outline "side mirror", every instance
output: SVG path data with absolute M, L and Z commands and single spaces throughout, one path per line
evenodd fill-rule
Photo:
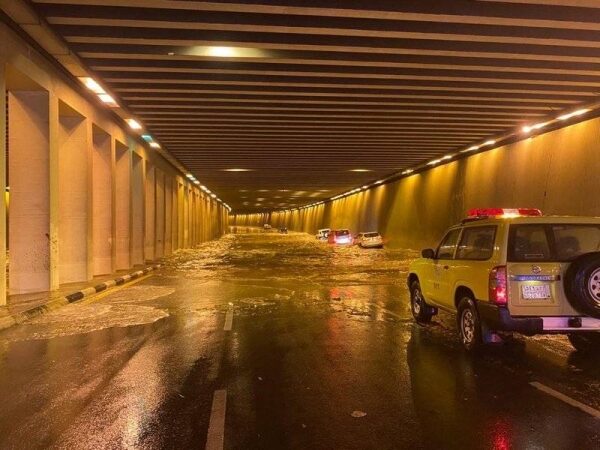
M 435 257 L 435 252 L 433 249 L 429 248 L 427 249 L 422 250 L 421 255 L 423 258 L 430 259 L 434 259 Z

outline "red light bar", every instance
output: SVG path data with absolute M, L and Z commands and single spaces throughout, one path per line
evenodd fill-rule
M 507 217 L 530 216 L 542 216 L 541 210 L 534 208 L 512 208 L 514 209 L 506 208 L 477 208 L 469 210 L 467 214 L 469 218 L 483 217 L 502 216 Z

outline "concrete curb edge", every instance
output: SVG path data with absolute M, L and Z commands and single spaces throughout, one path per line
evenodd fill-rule
M 14 325 L 22 323 L 30 319 L 50 312 L 67 305 L 81 300 L 91 295 L 105 291 L 113 287 L 125 284 L 160 268 L 161 264 L 150 266 L 143 269 L 99 284 L 95 286 L 74 292 L 63 297 L 57 298 L 52 300 L 47 303 L 16 314 L 0 318 L 0 330 L 8 328 Z

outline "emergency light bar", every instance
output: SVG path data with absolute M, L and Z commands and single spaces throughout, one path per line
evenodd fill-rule
M 467 214 L 468 218 L 500 217 L 509 218 L 513 217 L 528 216 L 543 216 L 541 210 L 534 208 L 516 208 L 512 209 L 504 208 L 477 208 L 469 210 Z

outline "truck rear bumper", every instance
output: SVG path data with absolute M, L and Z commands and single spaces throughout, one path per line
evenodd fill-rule
M 511 331 L 518 332 L 525 335 L 531 335 L 547 333 L 563 333 L 587 331 L 596 331 L 600 332 L 600 319 L 588 317 L 518 317 L 510 315 L 508 309 L 480 301 L 477 304 L 480 316 L 486 326 L 495 331 Z

